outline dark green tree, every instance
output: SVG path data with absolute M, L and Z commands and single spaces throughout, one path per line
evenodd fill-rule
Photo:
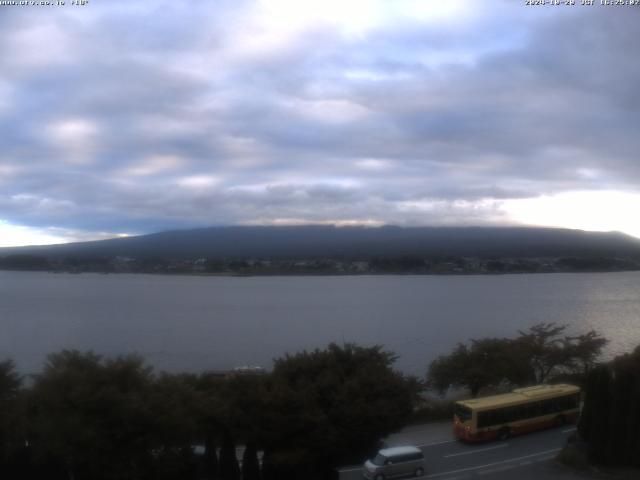
M 451 387 L 461 387 L 468 388 L 474 397 L 484 388 L 506 384 L 522 386 L 543 383 L 563 375 L 581 383 L 589 371 L 596 363 L 606 342 L 597 332 L 591 331 L 581 335 L 573 336 L 563 335 L 567 326 L 550 323 L 540 323 L 523 332 L 515 339 L 497 338 L 472 339 L 468 345 L 459 343 L 451 354 L 439 356 L 430 364 L 427 376 L 427 384 L 432 388 L 442 393 Z
M 461 387 L 468 388 L 472 396 L 476 397 L 482 388 L 499 385 L 506 381 L 511 383 L 520 384 L 526 381 L 529 367 L 526 359 L 515 346 L 512 340 L 500 338 L 472 339 L 470 345 L 458 344 L 451 354 L 438 357 L 430 365 L 427 376 L 429 386 L 442 394 L 450 387 Z
M 263 419 L 268 406 L 268 399 L 270 395 L 268 388 L 269 377 L 265 375 L 240 375 L 231 376 L 219 385 L 217 393 L 219 400 L 216 405 L 218 422 L 222 428 L 232 432 L 239 441 L 256 441 L 260 444 L 267 433 Z
M 542 322 L 531 327 L 525 331 L 519 331 L 520 335 L 515 341 L 517 351 L 521 352 L 528 360 L 530 372 L 530 383 L 545 383 L 555 374 L 577 374 L 585 378 L 590 369 L 595 365 L 607 341 L 594 330 L 577 336 L 565 335 L 568 325 L 561 325 L 551 322 Z
M 272 458 L 272 454 L 269 450 L 265 449 L 263 453 L 261 468 L 261 480 L 277 480 L 277 473 L 275 464 Z
M 11 472 L 12 464 L 21 450 L 26 438 L 24 409 L 21 400 L 23 395 L 21 391 L 22 379 L 16 372 L 14 363 L 10 360 L 0 361 L 0 476 L 7 478 Z
M 260 480 L 260 470 L 258 458 L 257 454 L 257 450 L 255 442 L 249 441 L 246 445 L 243 455 L 242 468 L 242 480 Z
M 635 374 L 634 387 L 631 400 L 632 409 L 629 411 L 627 435 L 628 447 L 629 456 L 631 460 L 630 464 L 636 468 L 640 468 L 640 411 L 637 407 L 640 403 L 640 367 Z M 640 349 L 637 349 L 638 353 L 637 357 L 640 357 Z
M 525 331 L 519 331 L 520 337 L 516 339 L 519 350 L 526 353 L 530 368 L 530 381 L 537 384 L 545 382 L 554 369 L 561 365 L 567 365 L 570 361 L 570 352 L 564 347 L 561 335 L 566 329 L 567 325 L 558 325 L 552 322 L 542 322 L 531 327 Z
M 625 464 L 628 458 L 628 448 L 631 446 L 627 442 L 627 434 L 630 409 L 631 394 L 634 387 L 633 376 L 629 370 L 620 366 L 613 370 L 614 374 L 611 383 L 610 412 L 609 417 L 606 448 L 605 454 L 607 463 L 614 465 Z M 636 404 L 636 408 L 640 407 Z
M 589 457 L 592 462 L 606 464 L 607 462 L 607 447 L 609 431 L 611 397 L 611 372 L 608 366 L 601 366 L 593 369 L 589 376 L 587 392 L 588 409 L 590 410 L 589 418 L 589 427 L 585 430 L 588 432 L 585 438 L 589 443 Z M 581 431 L 585 431 L 583 427 Z
M 186 480 L 195 476 L 197 468 L 197 463 L 191 447 L 199 437 L 200 429 L 200 419 L 201 395 L 197 388 L 197 376 L 189 374 L 170 374 L 164 373 L 155 378 L 150 387 L 147 402 L 147 407 L 154 420 L 150 430 L 154 451 L 162 453 L 157 457 L 156 468 L 158 477 L 170 479 L 174 478 Z
M 197 376 L 186 374 L 172 374 L 162 373 L 150 384 L 147 399 L 147 407 L 154 419 L 152 432 L 155 449 L 180 449 L 191 446 L 194 440 L 199 435 L 200 423 L 201 394 L 196 389 Z
M 196 478 L 196 461 L 192 451 L 189 447 L 176 448 L 174 447 L 168 447 L 155 451 L 152 473 L 153 480 L 191 480 Z
M 198 426 L 200 442 L 204 442 L 206 451 L 208 450 L 210 470 L 216 474 L 219 469 L 219 458 L 215 454 L 216 448 L 224 430 L 229 428 L 230 423 L 227 416 L 230 409 L 228 397 L 226 395 L 225 386 L 228 380 L 212 372 L 206 372 L 197 376 L 195 383 L 195 388 L 198 395 L 199 403 L 197 408 Z
M 636 406 L 640 405 L 640 346 L 638 346 L 633 353 L 630 362 L 632 363 L 631 368 L 633 372 L 633 382 L 634 386 L 631 395 L 630 403 L 631 407 L 628 416 L 627 440 L 628 444 L 628 455 L 631 460 L 630 464 L 635 467 L 640 467 L 640 409 Z
M 569 358 L 568 367 L 576 373 L 582 375 L 585 379 L 589 372 L 597 363 L 603 349 L 606 345 L 609 342 L 597 332 L 594 329 L 584 334 L 578 335 L 573 337 L 569 336 L 564 339 L 563 346 L 569 350 Z
M 221 449 L 220 452 L 220 478 L 223 480 L 240 480 L 240 471 L 238 461 L 236 455 L 236 450 L 234 441 L 229 431 L 225 431 L 223 436 Z
M 633 353 L 619 356 L 608 364 L 598 366 L 590 371 L 586 385 L 584 403 L 578 430 L 581 438 L 588 443 L 588 455 L 591 462 L 598 464 L 618 466 L 640 466 L 640 413 L 638 407 L 640 403 L 640 346 Z
M 144 366 L 140 358 L 132 356 L 107 360 L 90 352 L 65 351 L 49 356 L 42 374 L 36 377 L 33 389 L 34 412 L 31 418 L 33 444 L 40 458 L 50 458 L 64 465 L 68 477 L 76 480 L 117 479 L 122 480 L 143 478 L 148 468 L 153 444 L 150 437 L 153 421 L 148 408 L 149 387 L 152 380 L 150 369 Z
M 288 355 L 275 361 L 269 387 L 269 403 L 263 414 L 263 424 L 269 433 L 264 446 L 272 451 L 272 461 L 277 465 L 279 477 L 292 470 L 299 478 L 321 478 L 331 474 L 334 466 L 359 459 L 376 448 L 379 439 L 401 428 L 409 417 L 417 400 L 420 386 L 416 379 L 406 377 L 391 368 L 396 356 L 378 346 L 369 348 L 348 344 L 341 346 L 332 343 L 327 349 Z
M 584 404 L 578 430 L 581 438 L 588 442 L 589 461 L 598 464 L 621 466 L 640 466 L 640 413 L 638 407 L 640 403 L 640 346 L 633 353 L 616 357 L 611 363 L 593 368 L 587 377 Z
M 640 346 L 633 353 L 620 356 L 612 361 L 613 374 L 611 406 L 608 441 L 608 462 L 615 465 L 640 466 L 638 455 L 640 451 L 640 435 L 638 431 L 640 424 L 639 402 L 640 398 Z
M 219 465 L 215 439 L 210 434 L 205 437 L 205 449 L 203 457 L 203 461 L 201 478 L 204 480 L 213 480 L 218 478 L 219 469 Z

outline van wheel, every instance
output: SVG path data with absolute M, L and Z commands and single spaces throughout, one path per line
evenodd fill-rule
M 506 440 L 511 437 L 511 433 L 510 429 L 505 427 L 500 429 L 497 436 L 498 440 Z
M 385 479 L 384 475 L 380 474 L 379 474 L 375 476 L 374 480 L 385 480 Z
M 414 474 L 415 477 L 422 477 L 424 473 L 424 470 L 421 468 L 417 468 Z

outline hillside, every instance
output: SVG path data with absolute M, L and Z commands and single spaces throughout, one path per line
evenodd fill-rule
M 0 258 L 12 255 L 33 255 L 52 259 L 73 258 L 82 259 L 122 257 L 191 260 L 204 257 L 213 259 L 234 258 L 238 259 L 259 258 L 269 259 L 324 258 L 351 259 L 381 257 L 415 256 L 425 258 L 435 258 L 447 256 L 488 258 L 583 257 L 607 257 L 640 258 L 640 240 L 617 232 L 599 233 L 565 229 L 540 228 L 458 227 L 427 227 L 403 228 L 390 226 L 378 228 L 317 226 L 271 227 L 215 227 L 163 232 L 140 236 L 79 243 L 28 247 L 0 248 Z

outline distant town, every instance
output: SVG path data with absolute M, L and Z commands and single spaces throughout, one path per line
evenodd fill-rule
M 189 274 L 204 275 L 236 275 L 240 276 L 267 275 L 357 275 L 380 274 L 490 274 L 622 271 L 640 270 L 640 260 L 631 258 L 603 257 L 504 258 L 455 257 L 425 258 L 408 256 L 396 257 L 381 257 L 366 259 L 302 258 L 298 259 L 250 259 L 226 258 L 218 259 L 204 258 L 175 260 L 158 258 L 139 258 L 123 256 L 103 258 L 80 259 L 76 258 L 52 259 L 38 256 L 17 254 L 0 257 L 0 269 L 80 273 L 84 272 L 109 273 Z

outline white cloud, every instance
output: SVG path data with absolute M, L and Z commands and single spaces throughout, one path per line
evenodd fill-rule
M 0 247 L 39 245 L 57 244 L 75 242 L 81 242 L 114 238 L 119 237 L 121 238 L 130 236 L 132 233 L 101 231 L 88 231 L 55 227 L 32 227 L 13 224 L 0 219 Z
M 290 111 L 292 115 L 301 115 L 323 123 L 347 123 L 361 120 L 367 115 L 371 113 L 367 108 L 353 101 L 340 99 L 305 100 L 304 99 L 288 99 L 283 102 L 283 106 Z
M 65 32 L 64 28 L 53 20 L 48 20 L 34 22 L 13 30 L 6 40 L 5 48 L 6 56 L 4 60 L 10 66 L 18 72 L 45 68 L 60 64 L 65 64 L 73 61 L 74 52 L 78 50 L 79 45 L 75 45 L 70 37 L 69 32 Z
M 118 172 L 120 175 L 140 177 L 154 175 L 178 170 L 182 166 L 187 162 L 182 157 L 175 155 L 163 155 L 154 155 L 140 162 L 131 165 L 123 169 Z
M 386 159 L 370 158 L 366 158 L 364 159 L 360 159 L 355 162 L 356 167 L 363 170 L 379 171 L 391 169 L 394 163 Z
M 346 2 L 339 0 L 308 0 L 304 1 L 290 0 L 258 0 L 260 20 L 268 28 L 276 31 L 301 30 L 324 24 L 335 26 L 347 35 L 361 35 L 384 24 L 410 21 L 435 24 L 446 22 L 459 22 L 472 15 L 476 10 L 468 0 L 447 0 L 447 2 L 427 0 L 350 0 Z
M 60 243 L 66 243 L 67 239 L 63 236 L 53 235 L 46 232 L 41 229 L 14 225 L 8 223 L 0 220 L 0 247 L 16 246 L 37 245 Z
M 637 213 L 640 209 L 640 194 L 615 191 L 576 191 L 538 197 L 505 201 L 501 208 L 514 221 L 530 225 L 571 228 L 593 231 L 620 231 L 640 238 L 640 218 Z
M 8 112 L 12 104 L 11 97 L 12 97 L 13 89 L 11 85 L 8 82 L 4 81 L 0 77 L 0 117 L 7 112 Z
M 220 179 L 214 176 L 210 175 L 196 175 L 192 176 L 188 176 L 179 178 L 176 183 L 180 186 L 190 189 L 194 189 L 196 190 L 206 188 L 210 188 L 220 183 Z
M 89 164 L 95 161 L 94 156 L 98 147 L 98 142 L 100 131 L 98 124 L 92 120 L 84 118 L 71 118 L 57 121 L 48 126 L 48 130 L 49 136 L 53 143 L 59 151 L 58 158 L 69 163 L 80 164 Z
M 4 164 L 0 163 L 0 182 L 8 180 L 20 170 L 17 166 L 9 164 Z

